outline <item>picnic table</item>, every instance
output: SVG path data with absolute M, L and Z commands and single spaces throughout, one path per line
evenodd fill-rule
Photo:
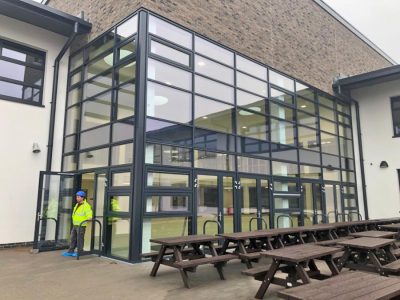
M 295 286 L 299 285 L 298 280 L 299 278 L 305 285 L 311 282 L 309 274 L 312 276 L 316 276 L 320 275 L 319 270 L 315 263 L 314 259 L 321 259 L 326 262 L 333 276 L 340 274 L 338 269 L 333 261 L 332 255 L 342 250 L 337 248 L 320 246 L 313 244 L 305 244 L 276 249 L 262 253 L 263 256 L 272 258 L 272 263 L 267 272 L 255 297 L 258 299 L 262 299 L 271 283 L 287 286 Z M 286 279 L 275 277 L 276 274 L 279 269 L 288 274 Z M 307 267 L 311 270 L 308 272 L 305 270 Z
M 185 288 L 190 288 L 189 279 L 187 273 L 189 270 L 194 272 L 197 266 L 205 264 L 213 264 L 218 272 L 221 280 L 225 280 L 222 269 L 222 265 L 229 260 L 237 258 L 237 256 L 232 254 L 218 255 L 218 254 L 213 243 L 221 239 L 220 237 L 209 235 L 189 235 L 189 236 L 155 239 L 150 239 L 150 242 L 160 244 L 161 246 L 154 260 L 154 264 L 150 276 L 155 277 L 161 264 L 179 269 Z M 207 257 L 204 253 L 207 248 L 212 257 Z M 146 256 L 145 254 L 141 256 Z
M 397 278 L 393 278 L 385 277 L 370 273 L 352 271 L 347 273 L 336 276 L 323 281 L 314 282 L 310 284 L 289 289 L 278 292 L 278 296 L 284 299 L 291 300 L 328 300 L 332 299 L 351 300 L 377 300 L 390 299 L 400 295 L 400 280 Z
M 338 245 L 344 246 L 345 249 L 342 257 L 338 263 L 338 268 L 341 270 L 344 266 L 356 270 L 374 271 L 379 273 L 382 275 L 386 275 L 382 263 L 384 264 L 396 261 L 396 258 L 392 252 L 395 239 L 380 238 L 361 237 L 345 241 L 339 242 Z
M 384 230 L 393 231 L 397 233 L 397 238 L 399 238 L 400 236 L 400 223 L 395 223 L 397 224 L 390 224 L 380 225 L 379 227 Z
M 350 236 L 359 237 L 364 237 L 381 238 L 392 238 L 397 234 L 393 232 L 383 231 L 372 230 L 370 231 L 364 231 L 360 232 L 350 233 Z

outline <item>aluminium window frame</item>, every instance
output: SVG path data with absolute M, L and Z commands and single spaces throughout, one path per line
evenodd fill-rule
M 397 138 L 400 137 L 400 133 L 397 133 L 396 135 L 395 124 L 394 115 L 394 111 L 399 111 L 400 113 L 400 108 L 394 108 L 394 104 L 395 102 L 399 102 L 400 104 L 400 96 L 395 96 L 390 98 L 391 106 L 392 126 L 393 124 L 393 138 Z M 400 127 L 400 122 L 399 125 L 398 123 L 399 127 Z

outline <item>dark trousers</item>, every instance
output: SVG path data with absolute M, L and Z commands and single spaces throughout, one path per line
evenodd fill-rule
M 69 246 L 68 252 L 73 253 L 76 247 L 77 247 L 79 253 L 83 253 L 84 239 L 86 227 L 73 226 L 70 237 L 71 239 L 70 248 Z

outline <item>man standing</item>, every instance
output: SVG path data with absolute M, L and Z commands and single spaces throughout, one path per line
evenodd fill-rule
M 78 255 L 74 251 L 77 246 L 78 249 L 78 253 L 82 253 L 83 249 L 85 232 L 87 224 L 87 222 L 80 227 L 79 226 L 82 222 L 88 220 L 92 220 L 93 214 L 90 204 L 86 200 L 86 195 L 84 191 L 78 191 L 76 194 L 76 200 L 77 202 L 73 210 L 72 216 L 73 226 L 71 233 L 71 242 L 68 251 L 61 254 L 64 256 L 71 256 L 75 257 Z

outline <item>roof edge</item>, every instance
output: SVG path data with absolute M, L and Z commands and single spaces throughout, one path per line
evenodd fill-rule
M 393 59 L 374 43 L 363 34 L 350 23 L 346 20 L 338 13 L 332 8 L 322 0 L 312 0 L 342 24 L 354 34 L 368 45 L 374 50 L 387 60 L 389 62 L 394 65 L 398 63 Z

